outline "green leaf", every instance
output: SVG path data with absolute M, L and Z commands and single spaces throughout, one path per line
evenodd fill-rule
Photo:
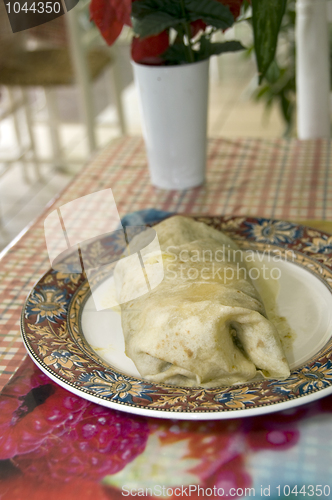
M 238 41 L 227 41 L 225 42 L 220 42 L 210 43 L 209 48 L 209 57 L 213 55 L 218 55 L 227 52 L 233 52 L 243 50 L 246 48 Z
M 287 123 L 290 123 L 292 114 L 292 104 L 289 99 L 288 99 L 284 93 L 282 93 L 280 97 L 280 103 L 282 111 L 284 118 Z
M 255 97 L 254 95 L 256 101 L 258 101 L 262 98 L 267 96 L 266 95 L 270 93 L 270 87 L 267 85 L 264 86 L 260 87 L 256 94 L 255 93 Z
M 280 73 L 280 69 L 275 59 L 274 59 L 269 66 L 265 74 L 265 77 L 268 82 L 272 84 L 276 82 L 277 82 L 280 77 L 281 71 Z
M 210 39 L 203 35 L 200 40 L 200 47 L 197 53 L 197 60 L 201 60 L 206 59 L 214 55 L 218 55 L 224 52 L 237 51 L 245 49 L 240 42 L 236 41 L 217 42 L 213 43 L 210 40 Z
M 173 27 L 180 22 L 185 21 L 183 20 L 174 19 L 174 18 L 168 14 L 163 12 L 158 12 L 151 14 L 147 15 L 143 18 L 132 18 L 132 26 L 135 34 L 139 35 L 142 38 L 144 38 L 156 35 L 160 33 L 166 29 Z
M 275 56 L 279 31 L 280 29 L 282 19 L 286 8 L 287 0 L 252 0 L 252 12 L 254 36 L 254 41 L 259 77 L 259 83 L 261 83 L 264 76 Z
M 159 34 L 166 29 L 173 27 L 180 23 L 185 21 L 182 16 L 181 9 L 178 0 L 169 0 L 166 2 L 163 0 L 141 0 L 132 3 L 132 22 L 134 33 L 143 38 Z
M 164 30 L 172 27 L 175 29 L 179 24 L 192 22 L 201 19 L 208 25 L 224 30 L 230 27 L 234 24 L 234 19 L 228 7 L 225 6 L 216 0 L 184 0 L 185 14 L 181 8 L 181 2 L 178 0 L 140 0 L 132 3 L 132 21 L 134 32 L 142 38 L 158 34 Z
M 140 0 L 132 3 L 132 16 L 140 18 L 152 13 L 160 11 L 168 14 L 174 17 L 181 17 L 181 7 L 178 0 L 168 0 L 166 3 L 165 0 Z
M 169 65 L 175 65 L 184 64 L 188 63 L 187 58 L 187 53 L 185 45 L 181 43 L 177 44 L 174 44 L 169 47 L 161 56 L 164 61 Z
M 234 18 L 229 9 L 221 3 L 216 0 L 185 0 L 185 7 L 189 14 L 190 21 L 194 21 L 198 19 L 202 19 L 206 24 L 222 30 L 226 29 L 230 27 L 234 24 Z
M 237 51 L 244 49 L 243 45 L 237 41 L 233 41 L 219 42 L 211 43 L 208 38 L 202 36 L 200 42 L 200 46 L 199 50 L 195 50 L 193 51 L 195 59 L 195 62 L 203 60 L 208 58 L 214 55 L 218 55 L 224 52 Z M 183 64 L 188 63 L 186 55 L 186 47 L 182 44 L 174 44 L 168 48 L 167 51 L 162 54 L 162 58 L 169 64 Z

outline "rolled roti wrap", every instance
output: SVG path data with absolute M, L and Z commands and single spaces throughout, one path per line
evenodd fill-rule
M 140 283 L 124 260 L 119 261 L 114 272 L 115 281 L 122 312 L 122 323 L 127 356 L 133 360 L 142 377 L 153 382 L 187 386 L 200 386 L 204 387 L 225 386 L 250 380 L 255 377 L 258 371 L 268 378 L 285 379 L 289 374 L 289 367 L 276 328 L 267 318 L 263 304 L 246 271 L 241 252 L 233 241 L 224 234 L 204 224 L 182 216 L 174 216 L 154 226 L 162 252 L 151 256 L 145 266 L 148 276 L 163 260 L 164 278 L 158 286 L 133 300 L 128 300 Z M 136 245 L 145 236 L 137 236 Z

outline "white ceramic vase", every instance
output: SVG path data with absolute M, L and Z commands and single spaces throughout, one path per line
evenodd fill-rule
M 206 160 L 208 97 L 209 79 L 209 59 L 196 63 L 174 66 L 151 66 L 133 63 L 135 80 L 139 95 L 143 132 L 145 141 L 152 184 L 158 188 L 184 190 L 204 183 Z

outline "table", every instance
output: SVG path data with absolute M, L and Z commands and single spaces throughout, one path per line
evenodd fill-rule
M 289 411 L 260 417 L 203 423 L 140 418 L 98 407 L 72 396 L 51 382 L 28 360 L 22 361 L 26 354 L 19 335 L 20 312 L 26 296 L 36 281 L 50 267 L 44 237 L 43 222 L 48 213 L 67 202 L 96 191 L 111 187 L 121 217 L 139 210 L 154 208 L 166 211 L 198 215 L 251 215 L 298 221 L 332 232 L 332 179 L 330 143 L 321 139 L 316 141 L 241 139 L 209 139 L 207 181 L 204 186 L 181 192 L 157 190 L 150 185 L 143 142 L 141 138 L 127 137 L 115 141 L 95 157 L 33 225 L 1 256 L 0 273 L 0 383 L 2 388 L 21 365 L 11 383 L 4 388 L 0 401 L 0 463 L 0 499 L 42 498 L 98 499 L 138 496 L 195 497 L 204 496 L 219 497 L 223 490 L 235 498 L 247 496 L 291 497 L 314 496 L 330 497 L 332 462 L 332 454 L 327 437 L 332 431 L 332 397 Z M 113 433 L 110 448 L 105 444 L 102 429 L 97 422 L 109 425 Z M 36 396 L 38 391 L 38 406 L 21 397 L 24 393 Z M 11 457 L 2 450 L 8 446 L 12 451 Z M 54 408 L 60 408 L 58 418 L 53 417 Z M 107 475 L 102 485 L 99 480 Z

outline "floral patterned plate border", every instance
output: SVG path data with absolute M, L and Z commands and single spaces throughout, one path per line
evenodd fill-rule
M 37 365 L 52 379 L 68 390 L 93 402 L 119 410 L 161 418 L 200 419 L 233 418 L 272 412 L 300 405 L 322 397 L 332 392 L 332 338 L 302 366 L 295 369 L 287 380 L 263 380 L 230 387 L 209 389 L 177 387 L 151 383 L 145 380 L 129 376 L 114 369 L 97 356 L 82 336 L 79 327 L 79 318 L 89 290 L 85 274 L 70 272 L 70 257 L 60 268 L 49 270 L 32 289 L 23 308 L 21 323 L 22 337 L 29 354 Z M 286 252 L 290 249 L 296 254 L 297 263 L 313 274 L 332 292 L 332 236 L 317 230 L 285 221 L 248 217 L 194 217 L 217 229 L 223 231 L 236 241 L 242 248 L 269 249 Z M 91 243 L 91 261 L 98 255 L 98 263 L 110 244 L 110 240 Z

